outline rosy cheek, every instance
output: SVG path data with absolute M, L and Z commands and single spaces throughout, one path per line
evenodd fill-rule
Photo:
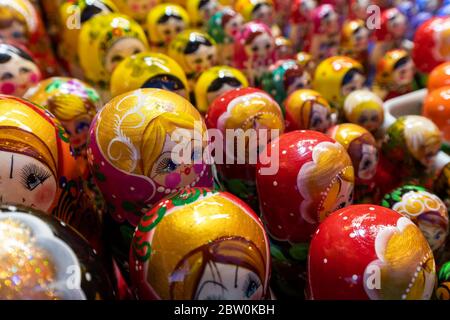
M 132 7 L 133 12 L 134 11 L 138 11 L 139 9 L 139 5 L 137 4 L 133 4 Z
M 194 164 L 193 169 L 194 167 L 194 171 L 196 174 L 200 174 L 202 172 L 203 168 L 203 164 Z
M 40 78 L 38 74 L 34 73 L 32 73 L 31 75 L 30 73 L 29 80 L 29 81 L 33 83 L 37 83 L 38 82 Z
M 0 90 L 3 94 L 12 94 L 14 93 L 16 89 L 16 85 L 14 83 L 10 82 L 5 82 L 1 85 Z
M 45 185 L 43 186 L 39 186 L 37 187 L 38 189 L 33 196 L 33 200 L 32 203 L 37 207 L 49 204 L 53 199 L 54 197 L 54 189 L 52 185 Z
M 175 188 L 180 184 L 181 180 L 181 175 L 178 173 L 174 172 L 167 175 L 165 179 L 165 186 L 168 188 Z

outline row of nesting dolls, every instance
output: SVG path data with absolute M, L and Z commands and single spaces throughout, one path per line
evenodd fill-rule
M 448 168 L 435 180 L 430 172 L 434 157 L 441 147 L 441 133 L 433 122 L 422 116 L 404 116 L 389 127 L 380 147 L 370 130 L 375 133 L 382 116 L 380 99 L 367 90 L 354 91 L 347 97 L 344 109 L 362 116 L 347 119 L 354 122 L 331 126 L 331 107 L 317 91 L 297 89 L 288 100 L 285 112 L 291 123 L 285 125 L 282 108 L 268 93 L 256 88 L 241 88 L 230 90 L 213 101 L 204 120 L 195 107 L 179 95 L 165 90 L 141 89 L 119 95 L 104 106 L 92 120 L 100 98 L 95 90 L 73 78 L 50 78 L 29 91 L 29 97 L 35 104 L 10 96 L 2 96 L 0 107 L 1 154 L 4 159 L 2 191 L 2 202 L 18 204 L 50 214 L 71 225 L 84 234 L 98 250 L 102 223 L 110 217 L 120 232 L 107 240 L 115 247 L 118 260 L 125 259 L 124 270 L 129 272 L 139 298 L 262 298 L 267 296 L 270 267 L 274 266 L 275 287 L 286 285 L 285 277 L 294 274 L 297 280 L 289 283 L 298 291 L 305 286 L 298 279 L 298 267 L 305 259 L 305 250 L 321 222 L 335 211 L 344 208 L 358 215 L 351 223 L 356 225 L 373 214 L 382 219 L 368 218 L 369 226 L 378 223 L 390 230 L 393 225 L 412 233 L 411 241 L 394 253 L 407 260 L 397 269 L 407 281 L 396 286 L 400 293 L 408 289 L 417 268 L 427 276 L 426 287 L 405 296 L 410 298 L 431 297 L 430 279 L 434 279 L 434 253 L 439 267 L 448 252 L 445 247 L 448 230 L 448 215 L 442 200 L 425 188 L 406 185 L 385 196 L 382 203 L 412 220 L 420 229 L 390 211 L 386 221 L 383 217 L 384 211 L 376 206 L 348 207 L 354 202 L 380 203 L 381 195 L 404 184 L 420 184 L 432 189 L 447 203 L 449 198 Z M 212 168 L 207 147 L 206 128 L 219 130 L 226 139 L 226 130 L 243 129 L 241 136 L 252 129 L 282 134 L 268 143 L 259 133 L 255 149 L 265 151 L 257 164 L 216 161 L 218 175 L 228 191 L 236 195 L 204 189 L 214 186 Z M 100 289 L 97 283 L 107 273 L 83 275 L 82 281 L 89 289 L 66 293 L 64 288 L 53 289 L 50 280 L 42 281 L 43 274 L 27 274 L 32 261 L 17 265 L 29 281 L 11 287 L 17 274 L 12 272 L 2 279 L 5 297 L 19 297 L 34 291 L 25 285 L 38 283 L 45 287 L 36 297 L 90 297 L 89 290 Z M 176 129 L 193 130 L 201 137 L 198 145 L 194 142 L 187 161 L 177 161 L 171 156 L 177 145 L 171 138 Z M 35 235 L 40 225 L 16 213 L 5 215 L 5 228 L 18 223 L 17 234 L 3 234 L 14 239 L 30 233 Z M 448 63 L 435 69 L 430 76 L 430 99 L 449 82 Z M 41 263 L 50 260 L 58 271 L 62 263 L 52 255 L 59 246 L 49 245 Z M 245 275 L 239 291 L 225 290 L 236 277 L 237 265 Z M 201 276 L 205 285 L 218 276 L 221 280 L 219 287 L 208 288 L 190 281 Z M 445 94 L 441 101 L 427 100 L 425 111 L 449 104 Z M 358 228 L 349 238 L 370 236 L 374 242 L 379 235 Z M 215 160 L 220 159 L 218 152 L 223 152 L 223 158 L 236 159 L 240 155 L 223 148 L 216 150 Z M 44 254 L 35 237 L 27 237 L 28 245 Z M 349 276 L 363 287 L 362 269 Z M 400 297 L 373 292 L 365 294 L 372 298 Z M 338 297 L 320 294 L 320 284 L 308 297 Z M 377 261 L 373 242 L 366 259 Z M 11 260 L 9 267 L 25 259 L 25 252 Z M 407 258 L 416 242 L 420 249 L 414 258 Z M 333 242 L 322 246 L 342 251 Z M 380 233 L 384 245 L 391 234 Z M 84 254 L 96 254 L 85 244 Z M 158 262 L 167 259 L 167 251 L 172 258 L 169 264 Z M 204 266 L 200 269 L 190 270 L 197 262 Z M 341 233 L 348 228 L 332 224 Z M 316 125 L 302 128 L 316 130 L 295 130 L 306 124 Z M 94 290 L 101 297 L 108 297 L 109 291 L 101 293 Z M 19 242 L 6 241 L 4 245 L 13 246 Z M 251 144 L 245 146 L 244 154 L 251 151 Z M 260 214 L 264 219 L 264 229 L 259 219 Z M 367 123 L 362 121 L 363 116 L 371 120 Z M 310 267 L 309 278 L 316 268 Z M 87 160 L 90 171 L 83 166 Z M 311 248 L 310 257 L 317 252 Z
M 200 74 L 216 64 L 232 64 L 245 73 L 252 86 L 260 85 L 263 75 L 275 61 L 281 58 L 296 58 L 288 40 L 276 36 L 271 23 L 263 18 L 273 16 L 273 11 L 266 12 L 273 5 L 269 3 L 236 3 L 235 10 L 228 7 L 221 8 L 201 1 L 195 5 L 186 4 L 188 11 L 177 5 L 165 4 L 149 9 L 153 5 L 137 6 L 148 11 L 147 28 L 151 50 L 167 53 L 182 67 L 186 75 L 189 88 L 192 92 Z M 114 4 L 100 0 L 90 2 L 80 1 L 63 3 L 60 7 L 58 30 L 62 30 L 58 44 L 59 57 L 71 76 L 87 80 L 98 89 L 106 101 L 112 95 L 111 73 L 124 58 L 149 49 L 144 29 L 136 21 L 119 13 Z M 1 39 L 16 41 L 27 47 L 35 57 L 44 74 L 53 74 L 56 67 L 48 56 L 53 52 L 45 42 L 45 30 L 37 12 L 27 0 L 13 0 L 1 5 L 6 27 L 0 31 Z M 310 46 L 327 52 L 319 55 L 312 49 L 307 53 L 301 52 L 297 57 L 303 64 L 310 65 L 339 52 L 352 57 L 367 67 L 366 55 L 369 39 L 368 20 L 347 20 L 342 29 L 342 50 L 338 50 L 339 40 L 331 40 L 313 32 L 305 32 L 314 41 L 322 42 Z M 411 49 L 398 41 L 404 39 L 406 20 L 400 9 L 391 8 L 382 12 L 376 32 L 381 34 L 373 51 L 373 61 L 378 62 L 389 49 L 402 48 Z M 443 24 L 445 20 L 437 20 L 429 27 L 432 31 L 422 32 L 417 36 L 416 63 L 421 72 L 429 72 L 434 61 L 445 61 L 447 54 L 445 50 L 445 33 L 448 28 L 436 27 Z M 25 80 L 37 81 L 38 73 L 34 68 L 32 72 L 8 71 L 4 93 L 19 94 Z M 328 17 L 334 21 L 338 17 L 332 5 L 326 4 L 317 7 L 313 16 L 318 24 L 330 24 L 334 34 L 340 35 L 339 26 L 328 21 Z M 203 30 L 184 30 L 190 26 L 188 17 L 201 16 L 205 22 L 210 14 L 212 15 Z M 203 9 L 205 13 L 188 15 L 189 8 Z M 181 80 L 176 83 L 171 82 L 166 85 L 178 87 L 184 85 Z M 11 76 L 21 79 L 19 85 L 11 83 Z M 5 63 L 16 59 L 5 56 Z M 310 5 L 300 3 L 299 8 L 310 7 Z M 304 27 L 305 23 L 301 18 L 300 27 Z M 159 84 L 147 83 L 150 88 Z M 254 16 L 245 10 L 255 11 Z M 317 30 L 327 29 L 319 25 Z M 431 53 L 431 59 L 424 53 Z M 242 21 L 249 21 L 245 26 Z M 404 66 L 400 62 L 397 67 Z M 140 74 L 135 71 L 132 75 Z
M 120 229 L 121 240 L 108 238 L 112 242 L 123 242 L 128 266 L 135 297 L 142 299 L 270 299 L 270 274 L 279 277 L 299 276 L 297 266 L 308 258 L 306 298 L 427 299 L 433 296 L 437 265 L 445 275 L 435 294 L 441 298 L 448 297 L 448 265 L 441 263 L 447 258 L 448 213 L 444 202 L 429 189 L 417 186 L 419 174 L 428 169 L 441 144 L 441 134 L 432 121 L 420 116 L 401 117 L 389 128 L 380 153 L 375 140 L 369 131 L 355 124 L 345 123 L 330 128 L 326 134 L 311 130 L 296 130 L 284 133 L 281 107 L 268 94 L 256 88 L 233 89 L 214 101 L 205 123 L 196 109 L 185 99 L 169 91 L 154 89 L 140 89 L 115 97 L 101 109 L 91 125 L 87 156 L 90 172 L 106 202 L 108 211 Z M 46 298 L 57 299 L 110 298 L 115 295 L 111 283 L 94 250 L 69 228 L 66 223 L 91 236 L 101 231 L 91 223 L 97 218 L 95 211 L 80 207 L 93 189 L 83 185 L 90 177 L 80 177 L 80 157 L 77 165 L 69 150 L 68 138 L 59 121 L 45 109 L 20 98 L 0 96 L 1 156 L 4 160 L 1 189 L 3 202 L 18 205 L 1 207 L 0 222 L 4 271 L 0 293 L 5 298 Z M 257 163 L 232 164 L 219 162 L 217 168 L 238 189 L 229 188 L 239 196 L 246 182 L 242 176 L 255 178 L 261 212 L 257 214 L 250 206 L 234 195 L 213 189 L 213 173 L 207 150 L 206 127 L 221 131 L 235 128 L 281 131 L 281 135 L 270 140 Z M 398 188 L 384 196 L 381 203 L 386 208 L 375 205 L 352 205 L 360 181 L 369 180 L 377 175 L 378 161 L 381 156 L 396 164 L 395 171 L 384 175 L 377 185 L 392 182 Z M 197 134 L 201 137 L 198 149 L 192 148 L 188 161 L 176 161 L 171 155 L 177 146 L 170 136 L 181 128 L 191 140 Z M 60 79 L 44 87 L 68 92 L 55 96 L 61 101 L 89 99 L 90 94 L 72 79 L 65 82 Z M 66 287 L 68 275 L 61 271 L 74 266 L 80 268 L 81 275 L 71 287 Z M 416 172 L 399 178 L 399 171 L 416 167 Z M 297 280 L 289 284 L 299 291 L 306 288 Z M 236 157 L 224 147 L 225 158 Z M 267 142 L 258 134 L 258 144 Z M 60 220 L 51 220 L 49 213 Z

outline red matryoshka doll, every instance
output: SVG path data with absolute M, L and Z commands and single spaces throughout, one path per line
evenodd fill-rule
M 299 89 L 290 94 L 284 103 L 286 130 L 287 132 L 297 130 L 312 130 L 322 132 L 326 132 L 327 129 L 331 127 L 333 123 L 332 116 L 332 111 L 330 106 L 326 99 L 325 99 L 316 91 L 308 89 Z
M 0 43 L 0 93 L 21 97 L 29 87 L 37 83 L 42 77 L 41 71 L 35 60 L 34 60 L 29 52 L 20 46 L 17 46 L 10 43 Z
M 234 56 L 234 65 L 245 73 L 251 86 L 258 86 L 262 76 L 265 71 L 271 64 L 275 62 L 275 40 L 268 26 L 262 23 L 252 22 L 244 24 L 243 28 L 236 38 Z
M 449 62 L 445 62 L 440 64 L 434 68 L 433 68 L 428 77 L 427 86 L 428 92 L 431 92 L 439 87 L 450 86 L 450 60 Z
M 244 23 L 244 20 L 241 14 L 229 7 L 225 7 L 213 15 L 208 21 L 207 30 L 208 34 L 215 40 L 218 50 L 218 59 L 222 65 L 231 65 L 234 57 L 234 44 L 236 36 L 240 31 Z
M 269 298 L 270 256 L 269 242 L 262 223 L 255 213 L 241 200 L 226 192 L 219 192 L 204 188 L 188 188 L 160 202 L 150 211 L 145 214 L 138 226 L 133 239 L 130 260 L 132 282 L 136 289 L 137 298 L 141 300 L 158 299 L 175 300 L 261 300 Z
M 51 46 L 50 41 L 40 14 L 29 0 L 0 0 L 0 39 L 7 41 L 14 41 L 26 47 L 33 55 L 36 60 L 38 65 L 45 75 L 54 75 L 57 71 L 57 64 Z
M 127 57 L 148 50 L 147 40 L 144 32 L 139 24 L 127 16 L 115 13 L 97 15 L 83 24 L 79 35 L 78 52 L 81 67 L 84 73 L 85 79 L 98 90 L 104 101 L 110 100 L 110 79 L 113 71 L 120 62 Z
M 422 114 L 426 117 L 433 121 L 438 127 L 442 131 L 444 142 L 449 146 L 450 142 L 450 86 L 444 86 L 429 92 L 424 102 Z
M 346 97 L 343 110 L 345 118 L 347 121 L 363 127 L 375 135 L 383 123 L 384 119 L 384 115 L 383 102 L 378 95 L 368 90 L 362 89 L 364 90 L 355 90 Z
M 364 66 L 367 71 L 368 69 L 368 57 L 369 35 L 369 31 L 366 26 L 366 22 L 363 20 L 356 19 L 358 20 L 346 20 L 342 26 L 340 48 L 340 55 L 347 56 L 353 58 Z
M 272 95 L 277 102 L 282 106 L 285 100 L 290 94 L 296 90 L 311 87 L 311 77 L 296 60 L 290 59 L 285 60 L 279 60 L 268 68 L 268 70 L 264 74 L 261 81 L 261 85 L 262 89 Z
M 206 127 L 199 113 L 186 99 L 175 93 L 159 89 L 139 89 L 118 96 L 109 101 L 101 110 L 91 124 L 88 152 L 88 161 L 96 182 L 106 201 L 110 214 L 113 219 L 111 228 L 120 228 L 121 232 L 117 239 L 111 240 L 124 244 L 122 253 L 127 255 L 133 229 L 138 224 L 144 210 L 158 202 L 162 198 L 187 186 L 212 186 L 212 177 L 209 159 L 203 159 L 203 151 L 207 144 Z
M 379 200 L 379 195 L 375 183 L 375 178 L 378 162 L 378 152 L 376 140 L 369 131 L 358 125 L 350 123 L 339 124 L 329 129 L 327 134 L 345 147 L 351 159 L 355 173 L 355 191 L 354 196 L 355 202 L 362 203 L 371 203 Z
M 430 299 L 434 290 L 435 278 L 435 263 L 432 250 L 418 227 L 409 219 L 390 209 L 374 205 L 365 204 L 350 206 L 335 212 L 322 222 L 313 236 L 309 250 L 308 265 L 309 299 L 319 300 L 415 300 Z
M 79 233 L 59 220 L 49 216 L 43 212 L 20 206 L 1 204 L 0 209 L 0 258 L 2 270 L 0 281 L 0 295 L 3 300 L 113 300 L 116 296 L 113 285 L 101 258 Z
M 449 220 L 446 206 L 439 197 L 420 186 L 409 185 L 405 185 L 385 195 L 382 200 L 381 205 L 395 211 L 412 220 L 419 228 L 436 256 L 438 256 L 440 250 L 444 248 L 448 233 Z
M 378 62 L 376 70 L 375 81 L 373 85 L 373 90 L 381 99 L 386 100 L 408 93 L 414 90 L 413 81 L 414 83 L 415 67 L 413 61 L 407 51 L 400 49 L 396 49 L 387 52 Z
M 333 6 L 329 4 L 324 4 L 319 6 L 312 11 L 311 16 L 313 27 L 308 36 L 306 51 L 310 53 L 315 61 L 320 61 L 326 58 L 336 56 L 339 50 L 340 36 L 340 32 L 339 17 Z
M 285 30 L 289 27 L 290 27 L 289 21 L 291 12 L 291 8 L 294 4 L 294 0 L 273 0 L 275 16 L 275 24 L 280 27 L 281 30 Z
M 382 148 L 382 155 L 377 172 L 377 180 L 383 194 L 388 192 L 404 183 L 420 184 L 430 188 L 432 183 L 429 178 L 432 176 L 431 165 L 436 155 L 440 151 L 442 140 L 442 135 L 438 127 L 430 120 L 424 117 L 415 115 L 409 115 L 398 118 L 387 130 L 387 137 L 383 143 Z
M 444 17 L 436 17 L 427 21 L 418 28 L 415 34 L 414 41 L 414 48 L 412 52 L 412 56 L 415 64 L 420 72 L 425 73 L 431 72 L 433 68 L 442 63 L 450 60 L 450 19 L 449 15 Z
M 297 130 L 282 135 L 268 144 L 266 150 L 258 161 L 256 180 L 260 203 L 262 216 L 269 234 L 273 239 L 291 244 L 306 243 L 310 241 L 311 236 L 321 221 L 331 213 L 352 203 L 353 199 L 354 179 L 354 172 L 351 160 L 344 147 L 333 139 L 320 132 L 307 130 Z
M 294 48 L 298 51 L 303 50 L 309 34 L 312 30 L 312 20 L 311 16 L 313 11 L 317 6 L 317 2 L 314 0 L 294 0 L 291 8 L 290 23 L 290 38 L 293 43 Z
M 84 233 L 91 226 L 83 225 L 84 216 L 78 211 L 79 185 L 78 181 L 80 177 L 75 160 L 70 151 L 69 138 L 63 127 L 55 117 L 45 109 L 25 100 L 11 96 L 0 95 L 0 174 L 2 181 L 0 186 L 1 202 L 21 205 L 42 211 L 57 217 Z M 99 230 L 89 230 L 95 233 Z
M 313 80 L 313 89 L 317 90 L 331 104 L 332 108 L 340 112 L 341 112 L 346 97 L 352 92 L 363 88 L 365 81 L 364 71 L 362 65 L 358 62 L 348 57 L 342 56 L 334 56 L 323 61 L 317 66 Z
M 349 11 L 349 19 L 360 19 L 364 21 L 366 21 L 367 18 L 369 13 L 368 10 L 369 6 L 371 5 L 371 1 L 369 0 L 350 0 Z
M 391 8 L 384 10 L 381 14 L 380 27 L 374 30 L 375 43 L 371 53 L 370 63 L 375 66 L 382 57 L 390 50 L 402 48 L 406 48 L 405 41 L 405 37 L 408 22 L 406 16 L 401 13 L 397 8 Z
M 257 209 L 257 204 L 255 180 L 255 165 L 258 157 L 268 142 L 284 132 L 284 121 L 281 109 L 277 102 L 268 94 L 260 89 L 252 88 L 239 88 L 227 92 L 215 99 L 210 106 L 205 119 L 208 129 L 215 132 L 215 162 L 221 180 L 228 191 L 238 196 Z

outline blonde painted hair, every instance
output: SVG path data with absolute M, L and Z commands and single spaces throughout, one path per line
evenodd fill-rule
M 88 115 L 92 118 L 95 114 L 95 107 L 91 105 L 90 109 L 85 106 L 90 103 L 90 102 L 79 97 L 71 94 L 63 94 L 57 95 L 51 97 L 48 101 L 47 107 L 51 113 L 55 115 L 57 119 L 64 121 L 69 121 L 77 118 L 83 115 Z

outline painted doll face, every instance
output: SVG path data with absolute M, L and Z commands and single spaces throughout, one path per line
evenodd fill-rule
M 324 34 L 334 34 L 338 32 L 339 32 L 339 23 L 337 13 L 333 11 L 330 11 L 328 15 L 321 20 L 321 26 Z
M 224 30 L 227 35 L 233 38 L 236 36 L 244 22 L 243 16 L 239 14 L 235 14 L 224 26 Z
M 164 186 L 167 188 L 175 189 L 193 183 L 200 174 L 203 168 L 203 164 L 198 164 L 202 157 L 202 150 L 194 149 L 197 144 L 190 140 L 192 148 L 191 153 L 191 161 L 188 163 L 181 163 L 176 161 L 177 157 L 173 152 L 174 147 L 178 144 L 172 141 L 169 135 L 166 135 L 164 146 L 160 156 L 158 157 L 153 165 L 151 172 L 151 178 L 159 184 Z
M 198 73 L 206 70 L 211 67 L 215 64 L 215 50 L 214 46 L 208 46 L 201 44 L 195 52 L 187 54 L 185 56 L 187 64 L 193 70 Z
M 48 167 L 39 161 L 32 157 L 21 154 L 8 152 L 4 151 L 0 151 L 0 176 L 1 202 L 19 204 L 44 211 L 49 209 L 56 195 L 57 185 L 55 178 Z
M 353 190 L 354 186 L 353 183 L 345 180 L 339 175 L 332 184 L 330 190 L 325 199 L 323 203 L 323 207 L 319 213 L 321 221 L 330 214 L 335 211 L 345 207 L 353 203 Z
M 247 54 L 249 57 L 253 57 L 255 59 L 263 59 L 269 56 L 269 54 L 274 48 L 274 43 L 272 38 L 267 33 L 263 33 L 257 36 L 256 36 L 252 43 L 245 46 L 245 50 Z
M 108 72 L 112 72 L 119 63 L 124 59 L 134 54 L 137 54 L 146 50 L 145 46 L 139 39 L 135 38 L 128 37 L 124 37 L 116 41 L 111 47 L 108 51 L 105 58 L 105 67 Z
M 425 237 L 430 245 L 431 249 L 434 251 L 441 247 L 444 243 L 446 239 L 447 235 L 447 231 L 437 223 L 433 223 L 433 222 L 420 219 L 417 224 L 422 233 Z M 429 213 L 424 213 L 421 215 L 426 215 Z
M 76 150 L 78 150 L 85 147 L 86 145 L 91 119 L 88 115 L 83 115 L 71 121 L 60 121 L 70 136 L 70 143 L 72 147 Z
M 262 4 L 264 5 L 261 5 L 253 11 L 252 16 L 253 20 L 262 22 L 270 26 L 272 24 L 273 20 L 273 7 L 267 4 Z
M 311 111 L 310 122 L 309 129 L 321 132 L 325 132 L 331 125 L 331 114 L 328 108 L 327 108 L 319 103 L 315 102 L 314 102 L 312 106 Z
M 41 74 L 36 64 L 13 53 L 11 53 L 9 61 L 0 64 L 0 93 L 18 96 L 22 96 L 30 86 L 37 83 L 41 79 Z
M 27 35 L 26 28 L 24 24 L 17 20 L 13 20 L 11 24 L 8 27 L 0 29 L 0 39 L 11 40 L 17 41 L 23 43 L 27 41 Z
M 362 89 L 364 87 L 364 83 L 365 79 L 363 75 L 358 72 L 355 72 L 349 82 L 342 86 L 341 90 L 341 94 L 345 97 L 352 92 L 356 90 Z
M 206 267 L 204 272 L 197 286 L 196 299 L 201 300 L 258 300 L 262 299 L 263 293 L 263 288 L 261 280 L 255 273 L 246 268 L 231 264 L 217 263 L 209 263 Z
M 399 13 L 387 22 L 387 28 L 390 34 L 395 38 L 399 38 L 403 37 L 407 29 L 407 23 L 406 18 L 403 14 Z
M 302 2 L 299 9 L 300 9 L 300 12 L 303 16 L 308 17 L 312 12 L 316 6 L 316 2 L 313 0 L 307 0 Z
M 394 83 L 399 85 L 400 86 L 408 85 L 409 84 L 413 81 L 414 75 L 414 66 L 411 58 L 406 63 L 395 69 L 393 73 L 393 77 Z
M 369 179 L 373 178 L 376 172 L 377 165 L 378 161 L 378 154 L 377 150 L 374 146 L 367 144 L 363 144 L 361 150 L 362 155 L 358 167 L 358 177 L 361 179 Z
M 144 14 L 148 13 L 151 8 L 156 4 L 156 1 L 154 0 L 127 0 L 128 5 L 131 10 L 136 13 L 140 14 Z
M 362 111 L 357 121 L 359 125 L 360 125 L 365 128 L 369 131 L 373 131 L 379 128 L 381 124 L 381 118 L 376 110 L 371 109 L 367 109 Z
M 362 51 L 367 50 L 369 42 L 369 33 L 367 29 L 365 28 L 360 28 L 354 33 L 353 34 L 353 46 L 356 51 Z
M 160 36 L 166 43 L 170 43 L 170 42 L 176 35 L 184 30 L 185 30 L 186 26 L 183 20 L 172 17 L 165 22 L 163 23 L 158 23 L 156 26 L 157 31 Z
M 367 8 L 370 4 L 371 3 L 367 0 L 357 0 L 353 3 L 352 8 L 352 10 L 356 17 L 360 19 L 364 19 L 365 20 L 367 16 Z

